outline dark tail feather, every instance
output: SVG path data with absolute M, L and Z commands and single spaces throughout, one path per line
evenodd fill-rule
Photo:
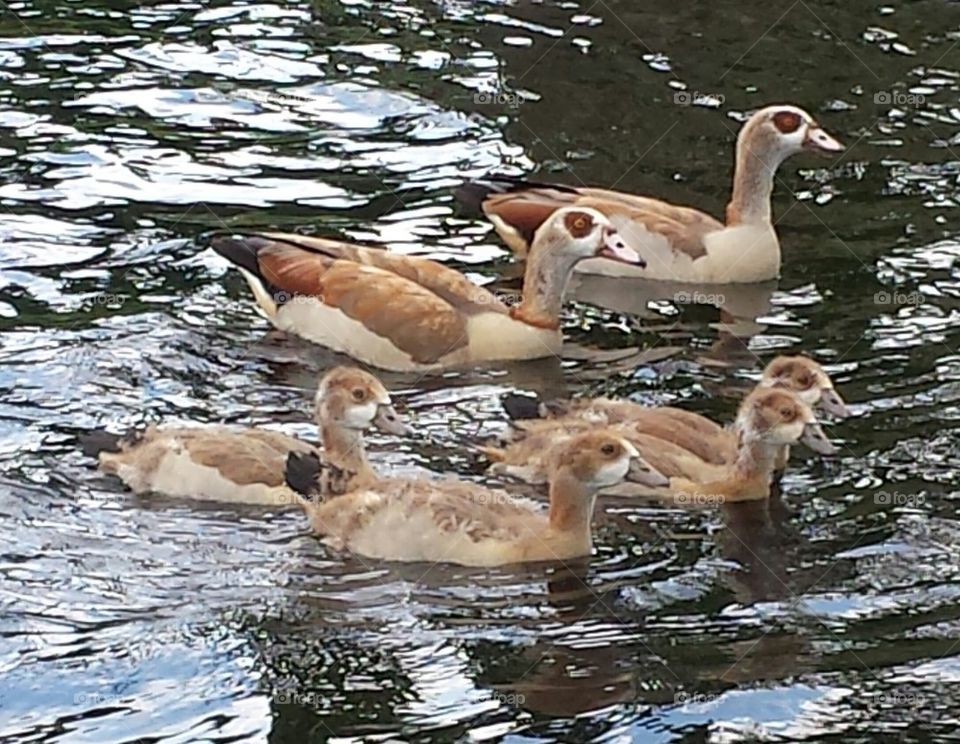
M 234 264 L 259 277 L 260 273 L 257 257 L 258 251 L 271 241 L 257 236 L 238 236 L 216 233 L 211 238 L 210 244 L 213 250 Z
M 319 458 L 316 453 L 289 452 L 287 458 L 284 475 L 287 486 L 308 501 L 313 501 L 317 494 L 322 466 Z
M 273 298 L 278 305 L 286 301 L 291 293 L 280 289 L 268 281 L 261 272 L 258 260 L 258 251 L 271 243 L 269 239 L 255 235 L 244 235 L 238 236 L 221 233 L 216 233 L 211 237 L 210 244 L 212 249 L 235 265 L 244 269 L 259 279 L 264 288 Z
M 79 434 L 78 439 L 82 452 L 88 457 L 97 459 L 101 452 L 116 453 L 121 451 L 124 446 L 130 446 L 137 443 L 142 437 L 142 432 L 133 432 L 123 435 L 114 434 L 106 431 L 94 431 Z
M 510 419 L 515 421 L 520 420 L 541 418 L 543 417 L 541 400 L 537 397 L 523 394 L 513 393 L 507 393 L 501 397 L 501 404 Z

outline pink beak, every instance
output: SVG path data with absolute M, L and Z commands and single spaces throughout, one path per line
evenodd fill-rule
M 621 262 L 637 265 L 643 268 L 647 265 L 646 261 L 633 249 L 626 245 L 617 231 L 613 227 L 604 229 L 603 243 L 597 254 L 599 256 Z
M 829 155 L 839 153 L 845 149 L 844 145 L 834 138 L 821 128 L 816 126 L 809 128 L 805 137 L 803 145 L 805 149 Z

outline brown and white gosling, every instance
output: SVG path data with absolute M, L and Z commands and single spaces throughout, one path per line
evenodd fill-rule
M 85 453 L 98 458 L 101 471 L 116 475 L 135 493 L 153 492 L 175 497 L 242 504 L 279 505 L 299 504 L 299 498 L 285 486 L 284 473 L 287 456 L 290 452 L 318 454 L 337 463 L 343 488 L 375 479 L 367 460 L 363 443 L 363 432 L 372 425 L 392 434 L 403 435 L 408 430 L 392 406 L 390 395 L 379 380 L 365 371 L 356 368 L 338 367 L 326 373 L 321 380 L 315 399 L 315 418 L 320 430 L 322 451 L 315 445 L 282 433 L 263 429 L 220 426 L 158 428 L 154 426 L 122 436 L 96 432 L 82 439 Z
M 629 478 L 653 486 L 666 484 L 667 480 L 638 458 L 636 449 L 624 437 L 605 431 L 594 431 L 573 438 L 553 452 L 546 468 L 550 487 L 550 509 L 545 511 L 539 503 L 471 483 L 454 480 L 386 479 L 326 500 L 316 484 L 324 478 L 325 465 L 314 454 L 290 453 L 287 469 L 287 483 L 303 497 L 312 528 L 332 547 L 370 558 L 403 561 L 445 562 L 471 566 L 494 566 L 513 563 L 566 560 L 591 554 L 592 546 L 591 523 L 597 492 Z
M 732 433 L 735 438 L 734 454 L 729 463 L 717 464 L 709 462 L 689 449 L 663 438 L 639 431 L 631 421 L 607 428 L 629 440 L 652 468 L 670 478 L 669 487 L 641 489 L 629 484 L 620 490 L 676 500 L 683 495 L 695 500 L 735 501 L 767 498 L 783 447 L 801 443 L 822 454 L 835 454 L 836 448 L 827 438 L 810 407 L 793 393 L 782 389 L 757 388 L 741 403 Z M 492 461 L 491 472 L 512 476 L 532 483 L 543 482 L 546 470 L 542 453 L 545 447 L 565 441 L 593 425 L 581 421 L 572 429 L 553 431 L 553 441 L 543 432 L 499 448 L 483 448 Z

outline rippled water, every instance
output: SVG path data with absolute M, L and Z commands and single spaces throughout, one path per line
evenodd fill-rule
M 0 3 L 0 597 L 0 737 L 22 741 L 452 740 L 819 741 L 948 741 L 957 735 L 960 703 L 960 524 L 956 516 L 960 421 L 958 182 L 960 168 L 960 7 L 950 2 L 657 4 L 632 0 L 505 2 L 122 3 L 33 1 Z M 802 350 L 826 362 L 856 416 L 831 428 L 843 454 L 825 463 L 798 453 L 779 499 L 766 506 L 689 512 L 620 501 L 602 502 L 594 557 L 580 566 L 487 570 L 384 564 L 334 556 L 307 534 L 302 515 L 132 497 L 94 470 L 76 448 L 77 431 L 157 420 L 262 423 L 309 435 L 309 393 L 331 356 L 269 329 L 251 308 L 241 279 L 203 246 L 205 231 L 241 227 L 307 228 L 447 259 L 485 282 L 518 274 L 487 225 L 455 207 L 451 189 L 467 177 L 497 170 L 652 193 L 720 213 L 729 191 L 732 142 L 745 110 L 787 99 L 807 107 L 851 149 L 835 162 L 796 158 L 782 168 L 774 202 L 786 258 L 782 280 L 769 288 L 694 288 L 703 304 L 682 304 L 672 288 L 582 282 L 566 315 L 570 359 L 435 378 L 388 377 L 422 432 L 412 443 L 373 439 L 375 463 L 386 472 L 418 467 L 479 478 L 480 466 L 465 448 L 501 428 L 498 394 L 517 388 L 556 394 L 604 391 L 651 402 L 673 401 L 727 420 L 759 366 L 777 352 Z M 632 350 L 629 361 L 610 361 L 611 350 Z

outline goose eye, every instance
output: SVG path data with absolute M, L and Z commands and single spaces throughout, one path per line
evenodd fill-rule
M 799 378 L 798 383 L 802 389 L 806 389 L 810 388 L 814 382 L 812 376 L 808 375 L 803 375 Z
M 802 120 L 800 115 L 796 113 L 787 111 L 780 111 L 773 116 L 773 123 L 780 132 L 784 134 L 789 134 L 796 131 L 800 127 Z
M 579 239 L 587 236 L 593 227 L 593 221 L 589 214 L 579 213 L 567 213 L 564 219 L 565 226 L 569 233 L 575 238 Z
M 601 453 L 607 456 L 611 456 L 615 455 L 617 450 L 617 446 L 611 443 L 606 443 L 601 448 Z
M 352 397 L 354 401 L 361 402 L 366 398 L 366 392 L 361 388 L 355 388 L 352 392 Z

